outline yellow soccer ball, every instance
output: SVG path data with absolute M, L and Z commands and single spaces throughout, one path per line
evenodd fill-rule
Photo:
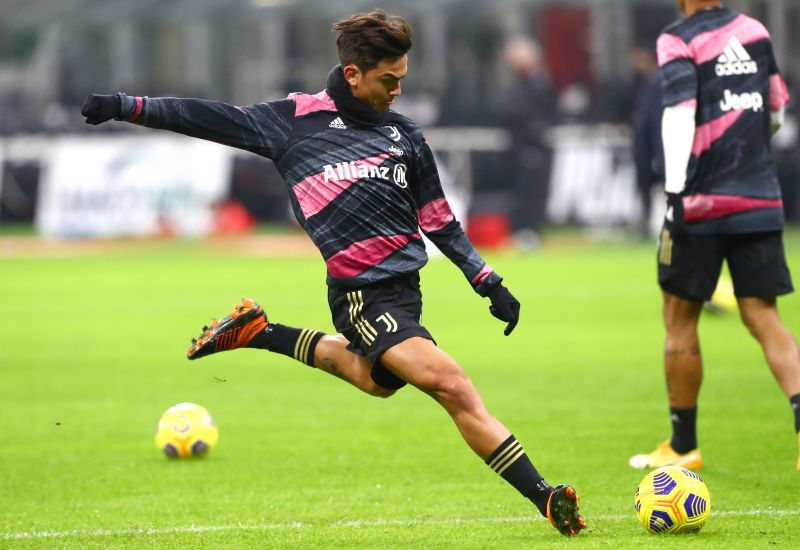
M 159 420 L 155 439 L 158 447 L 170 458 L 184 458 L 205 456 L 216 446 L 219 436 L 218 426 L 207 410 L 202 406 L 192 403 L 181 403 L 171 407 L 165 411 Z
M 636 490 L 634 501 L 634 505 L 638 518 L 645 530 L 651 533 L 687 533 L 699 531 L 708 519 L 711 507 L 710 495 L 707 487 L 700 476 L 691 470 L 677 466 L 665 466 L 652 471 L 643 478 Z
M 724 313 L 734 311 L 738 308 L 738 303 L 735 295 L 732 281 L 726 277 L 720 277 L 714 292 L 711 298 L 706 304 L 706 309 L 716 313 Z

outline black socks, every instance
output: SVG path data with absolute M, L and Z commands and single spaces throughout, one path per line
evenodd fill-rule
M 484 461 L 497 473 L 508 482 L 524 496 L 531 500 L 537 507 L 542 515 L 546 517 L 547 513 L 547 504 L 549 497 L 553 490 L 551 486 L 544 480 L 532 464 L 520 443 L 511 435 Z
M 276 323 L 269 323 L 265 330 L 255 335 L 249 343 L 247 347 L 254 348 L 267 349 L 293 358 L 312 367 L 314 366 L 314 352 L 319 341 L 325 334 L 321 332 L 307 329 L 300 329 L 286 326 Z
M 800 394 L 796 394 L 790 398 L 790 402 L 793 410 L 795 423 L 795 431 L 800 433 Z
M 697 406 L 691 408 L 681 409 L 670 407 L 670 415 L 672 426 L 672 432 L 671 447 L 678 453 L 683 454 L 688 452 L 697 448 L 696 424 Z

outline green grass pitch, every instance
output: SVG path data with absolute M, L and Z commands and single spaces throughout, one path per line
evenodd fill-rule
M 317 258 L 275 259 L 213 254 L 201 243 L 156 243 L 151 246 L 89 258 L 0 259 L 0 547 L 451 548 L 580 548 L 701 547 L 720 548 L 791 547 L 800 539 L 800 473 L 794 470 L 798 452 L 789 405 L 770 375 L 760 350 L 735 315 L 704 315 L 701 332 L 706 372 L 700 407 L 699 434 L 707 465 L 701 472 L 712 493 L 712 515 L 708 524 L 698 535 L 657 537 L 645 533 L 633 515 L 633 491 L 644 473 L 627 468 L 628 456 L 651 448 L 669 434 L 661 361 L 662 337 L 654 245 L 551 245 L 531 255 L 486 255 L 522 303 L 522 321 L 510 338 L 456 269 L 446 260 L 434 260 L 423 270 L 424 324 L 471 375 L 490 410 L 517 435 L 542 473 L 552 483 L 569 482 L 578 489 L 589 528 L 576 540 L 562 539 L 531 506 L 469 451 L 445 413 L 423 393 L 408 387 L 387 401 L 369 397 L 336 379 L 265 351 L 240 350 L 189 363 L 184 356 L 190 340 L 211 317 L 224 315 L 242 295 L 258 299 L 276 322 L 330 331 L 322 262 Z M 220 445 L 206 460 L 170 461 L 159 453 L 152 438 L 158 417 L 168 406 L 190 400 L 206 406 L 220 424 Z M 778 302 L 784 322 L 800 334 L 800 297 L 793 295 Z M 800 281 L 800 233 L 787 234 L 787 252 L 796 280 Z

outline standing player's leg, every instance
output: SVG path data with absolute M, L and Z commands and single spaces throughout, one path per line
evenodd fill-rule
M 427 338 L 413 337 L 391 347 L 381 355 L 380 362 L 395 375 L 432 396 L 449 414 L 466 442 L 474 452 L 524 496 L 530 499 L 562 534 L 575 535 L 586 526 L 577 509 L 577 496 L 571 486 L 560 486 L 554 489 L 543 479 L 531 462 L 522 446 L 505 426 L 488 412 L 472 382 L 458 364 L 447 354 Z
M 628 462 L 630 466 L 641 469 L 672 465 L 697 468 L 702 467 L 702 458 L 697 446 L 696 426 L 697 412 L 697 401 L 702 380 L 703 370 L 698 333 L 698 325 L 703 302 L 711 297 L 716 286 L 725 254 L 724 241 L 716 236 L 683 234 L 675 235 L 665 226 L 659 239 L 658 262 L 658 278 L 663 294 L 663 308 L 662 312 L 666 335 L 664 351 L 664 369 L 669 400 L 672 437 L 659 445 L 650 453 L 633 455 Z
M 629 464 L 635 468 L 653 468 L 666 465 L 678 465 L 690 468 L 698 468 L 702 466 L 702 458 L 698 449 L 696 432 L 697 402 L 703 376 L 703 371 L 698 332 L 698 324 L 702 308 L 702 301 L 688 300 L 665 291 L 663 295 L 663 318 L 666 334 L 664 353 L 664 369 L 670 408 L 670 416 L 672 427 L 672 437 L 660 445 L 651 453 L 636 455 L 630 459 Z
M 218 352 L 246 347 L 264 349 L 285 355 L 347 381 L 368 394 L 380 397 L 388 397 L 394 394 L 395 390 L 385 388 L 376 384 L 370 376 L 371 366 L 367 358 L 354 353 L 347 348 L 348 341 L 344 337 L 327 335 L 318 331 L 291 327 L 268 321 L 265 312 L 255 301 L 246 298 L 235 306 L 230 314 L 218 321 L 214 320 L 210 326 L 204 327 L 202 335 L 193 341 L 188 353 L 188 358 L 193 360 Z
M 781 231 L 740 235 L 732 238 L 728 258 L 729 265 L 742 320 L 751 333 L 760 343 L 769 366 L 777 382 L 789 400 L 794 412 L 795 428 L 800 446 L 800 354 L 796 337 L 782 324 L 777 308 L 776 297 L 794 291 L 786 259 Z M 800 457 L 796 466 L 800 471 Z
M 775 300 L 752 297 L 741 297 L 737 299 L 743 321 L 750 332 L 758 341 L 762 347 L 768 364 L 777 382 L 787 397 L 791 398 L 795 397 L 800 398 L 800 350 L 796 339 L 780 320 Z
M 697 449 L 696 422 L 697 402 L 703 376 L 703 370 L 698 331 L 698 324 L 702 307 L 702 302 L 684 299 L 664 291 L 663 296 L 663 313 L 666 335 L 664 354 L 664 367 L 672 424 L 671 446 L 678 454 L 684 454 Z

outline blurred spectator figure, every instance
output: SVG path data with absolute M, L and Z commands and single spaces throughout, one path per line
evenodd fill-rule
M 480 69 L 467 41 L 462 38 L 456 38 L 448 47 L 448 61 L 449 73 L 440 96 L 438 124 L 442 126 L 465 126 L 474 125 L 476 121 L 476 108 L 478 103 L 477 90 L 475 82 Z
M 0 135 L 12 135 L 26 130 L 24 116 L 25 98 L 19 93 L 13 92 L 2 95 L 0 98 Z
M 536 247 L 539 241 L 538 233 L 545 222 L 545 212 L 550 176 L 551 152 L 545 140 L 546 131 L 554 123 L 557 104 L 556 94 L 542 63 L 540 48 L 537 43 L 526 37 L 514 37 L 506 44 L 502 59 L 511 71 L 512 79 L 509 85 L 499 93 L 497 106 L 495 110 L 497 122 L 511 133 L 512 142 L 502 174 L 510 184 L 513 201 L 511 210 L 511 226 L 516 244 L 522 248 L 530 249 Z
M 780 129 L 774 136 L 772 142 L 772 147 L 778 178 L 780 183 L 786 221 L 795 224 L 800 223 L 800 114 L 797 101 L 792 101 L 786 108 L 784 122 Z M 794 80 L 787 75 L 786 79 L 790 97 L 797 98 L 800 91 L 794 84 Z
M 631 51 L 630 62 L 634 72 L 634 80 L 635 92 L 632 117 L 633 131 L 633 152 L 636 171 L 636 181 L 642 209 L 642 213 L 639 230 L 644 237 L 650 234 L 649 230 L 652 210 L 652 197 L 655 186 L 663 186 L 664 178 L 664 157 L 661 133 L 662 99 L 661 73 L 658 66 L 654 47 L 638 46 Z

